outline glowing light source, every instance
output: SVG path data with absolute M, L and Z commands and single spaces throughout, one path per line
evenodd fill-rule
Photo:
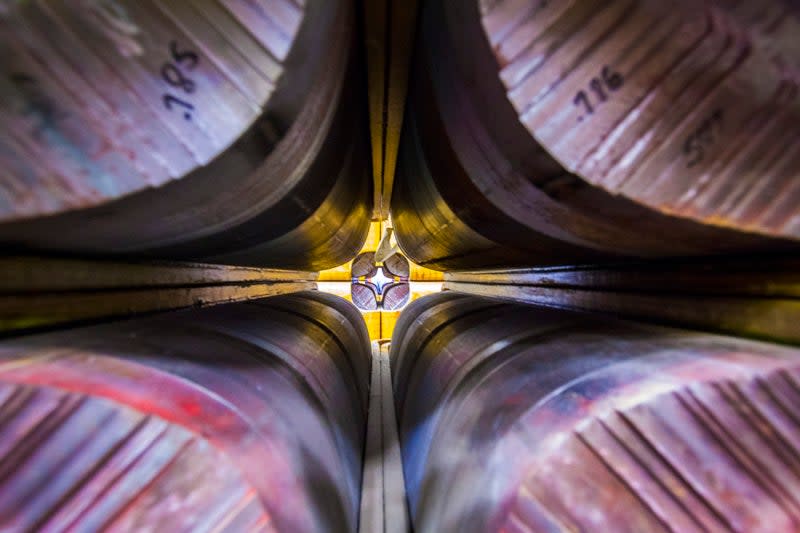
M 374 284 L 377 289 L 378 294 L 383 294 L 383 289 L 388 285 L 395 282 L 395 279 L 392 277 L 388 277 L 384 275 L 382 267 L 378 267 L 376 274 L 367 280 Z

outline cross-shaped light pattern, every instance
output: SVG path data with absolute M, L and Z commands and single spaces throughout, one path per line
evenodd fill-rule
M 367 280 L 374 284 L 379 294 L 383 294 L 383 289 L 388 285 L 395 282 L 395 279 L 392 277 L 388 277 L 384 275 L 382 267 L 378 267 L 376 274 Z

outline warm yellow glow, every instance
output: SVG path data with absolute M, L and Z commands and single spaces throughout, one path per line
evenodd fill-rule
M 359 253 L 368 252 L 377 250 L 379 244 L 381 239 L 386 221 L 371 221 L 368 235 L 363 247 Z
M 381 333 L 382 339 L 391 339 L 396 323 L 400 315 L 401 311 L 397 310 L 398 311 L 381 311 Z
M 318 290 L 339 296 L 351 302 L 351 290 L 350 288 L 351 284 L 348 277 L 348 281 L 331 281 L 317 282 Z
M 365 321 L 369 335 L 371 341 L 383 339 L 381 328 L 381 319 L 382 311 L 362 311 L 362 315 Z
M 352 261 L 346 263 L 333 268 L 324 270 L 319 272 L 319 281 L 333 281 L 350 282 L 350 272 Z M 384 226 L 387 223 L 384 221 L 372 221 L 369 230 L 366 240 L 359 253 L 367 252 L 376 250 L 381 238 Z M 347 292 L 349 293 L 349 287 Z
M 411 295 L 410 301 L 413 301 L 425 295 L 441 292 L 443 286 L 443 282 L 421 281 L 412 281 L 409 282 Z
M 320 291 L 331 293 L 351 301 L 351 280 L 350 271 L 352 261 L 339 266 L 319 272 L 318 285 Z M 410 261 L 410 301 L 442 290 L 443 273 L 422 267 Z M 390 339 L 401 311 L 362 311 L 371 341 L 386 339 Z M 369 233 L 360 253 L 376 251 L 386 226 L 392 223 L 389 221 L 373 221 L 370 226 Z
M 350 269 L 351 261 L 340 266 L 324 270 L 319 273 L 318 281 L 324 282 L 322 281 L 344 282 L 349 282 L 350 278 Z
M 429 269 L 421 266 L 409 261 L 410 267 L 410 275 L 409 279 L 412 281 L 444 281 L 444 272 Z

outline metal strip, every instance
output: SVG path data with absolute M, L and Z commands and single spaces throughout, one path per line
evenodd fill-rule
M 364 10 L 368 87 L 368 97 L 373 166 L 374 197 L 373 220 L 386 220 L 388 216 L 408 85 L 408 73 L 413 44 L 418 2 L 414 0 L 399 2 L 395 0 L 364 1 Z
M 604 313 L 655 323 L 681 326 L 795 344 L 800 343 L 800 270 L 796 259 L 765 259 L 759 262 L 754 260 L 725 258 L 700 260 L 587 267 L 567 267 L 481 272 L 456 272 L 447 274 L 444 289 L 552 307 Z
M 0 332 L 33 329 L 89 320 L 106 319 L 151 312 L 240 301 L 312 289 L 316 288 L 316 274 L 307 272 L 197 264 L 193 263 L 129 263 L 37 257 L 0 258 Z
M 410 531 L 404 478 L 392 389 L 388 342 L 373 342 L 371 382 L 366 445 L 359 527 L 360 533 L 377 533 L 382 532 L 405 533 Z

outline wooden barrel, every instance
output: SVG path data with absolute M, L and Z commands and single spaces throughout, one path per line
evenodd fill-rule
M 6 531 L 120 530 L 125 531 L 356 531 L 368 393 L 370 354 L 366 328 L 357 310 L 340 298 L 316 291 L 200 310 L 180 311 L 149 318 L 9 340 L 0 343 L 0 528 Z
M 355 255 L 366 234 L 370 198 L 362 83 L 355 60 L 354 7 L 347 1 L 239 0 L 201 0 L 196 2 L 83 0 L 74 2 L 13 2 L 0 8 L 0 51 L 5 59 L 0 69 L 0 242 L 9 247 L 85 252 L 149 255 L 155 257 L 314 269 L 336 266 Z
M 785 69 L 786 75 L 797 79 L 800 74 L 800 42 L 797 38 L 800 27 L 800 4 L 795 0 L 766 0 L 758 4 L 741 0 L 714 0 L 719 7 L 725 10 L 750 32 L 750 37 L 756 41 L 758 46 L 763 47 L 781 69 Z
M 423 6 L 394 194 L 393 219 L 399 245 L 417 264 L 444 269 L 552 264 L 614 256 L 661 257 L 795 249 L 800 238 L 800 98 L 795 76 L 732 12 L 709 2 L 612 1 L 599 4 L 582 0 L 563 2 L 496 0 L 464 2 L 429 1 Z
M 446 292 L 412 302 L 398 322 L 392 339 L 391 362 L 405 478 L 414 531 L 619 531 L 797 531 L 800 526 L 800 427 L 795 408 L 800 400 L 800 350 L 709 334 L 654 327 Z

